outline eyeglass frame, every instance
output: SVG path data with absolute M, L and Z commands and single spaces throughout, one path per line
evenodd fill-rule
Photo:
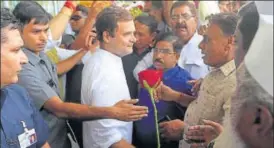
M 171 14 L 171 20 L 174 21 L 179 21 L 177 20 L 181 19 L 185 21 L 187 21 L 193 17 L 195 17 L 195 15 L 189 15 L 188 13 L 184 13 L 186 14 L 174 15 L 172 16 Z M 175 17 L 177 18 L 174 18 Z
M 171 51 L 168 49 L 159 49 L 155 47 L 153 49 L 154 53 L 161 53 L 165 55 L 177 54 L 177 52 L 165 52 L 167 51 Z

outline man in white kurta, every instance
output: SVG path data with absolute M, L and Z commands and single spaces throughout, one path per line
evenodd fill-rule
M 125 76 L 121 57 L 131 53 L 133 44 L 136 40 L 134 36 L 135 29 L 133 19 L 129 12 L 121 7 L 113 6 L 106 8 L 98 14 L 96 22 L 97 37 L 100 42 L 100 46 L 93 55 L 89 58 L 82 71 L 82 79 L 81 102 L 88 105 L 102 107 L 108 107 L 113 105 L 122 100 L 130 100 L 130 95 Z M 101 119 L 99 120 L 89 121 L 83 122 L 83 142 L 84 148 L 107 148 L 111 147 L 120 148 L 130 148 L 134 146 L 131 145 L 132 137 L 132 130 L 133 122 L 125 122 L 113 119 Z
M 82 96 L 81 98 L 82 104 L 86 104 L 94 106 L 100 106 L 104 107 L 108 106 L 112 106 L 116 103 L 121 100 L 130 98 L 129 92 L 125 77 L 121 58 L 105 50 L 101 49 L 97 49 L 97 50 L 91 57 L 88 62 L 84 67 L 82 75 Z M 84 147 L 90 147 L 94 148 L 99 147 L 106 148 L 123 138 L 130 143 L 132 138 L 132 122 L 125 122 L 113 119 L 101 119 L 103 120 L 87 121 L 83 123 L 83 135 Z

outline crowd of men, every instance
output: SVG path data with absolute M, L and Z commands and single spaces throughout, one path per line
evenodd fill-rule
M 142 148 L 254 148 L 273 148 L 273 2 L 269 1 L 260 2 L 242 1 L 217 1 L 213 3 L 205 1 L 144 1 L 143 14 L 134 18 L 127 9 L 114 5 L 107 7 L 95 5 L 101 1 L 94 2 L 89 8 L 81 5 L 76 1 L 66 1 L 63 7 L 55 17 L 49 14 L 41 5 L 34 1 L 20 1 L 13 10 L 1 7 L 1 148 L 17 147 L 70 148 L 76 145 L 81 148 L 129 148 L 133 147 Z M 155 87 L 152 94 L 141 85 L 140 73 L 147 71 L 162 72 L 161 82 Z M 203 12 L 202 5 L 207 7 L 206 25 L 201 17 Z M 64 32 L 68 24 L 73 31 L 73 35 Z M 212 4 L 218 9 L 210 11 Z M 155 112 L 159 120 L 155 122 Z M 154 111 L 154 104 L 158 111 Z M 155 103 L 150 98 L 155 99 Z

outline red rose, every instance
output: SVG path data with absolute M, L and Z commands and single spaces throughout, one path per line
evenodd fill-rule
M 144 88 L 144 86 L 143 81 L 146 80 L 148 84 L 151 88 L 154 86 L 155 86 L 155 84 L 160 82 L 162 80 L 163 72 L 164 71 L 154 70 L 149 69 L 151 70 L 147 70 L 141 71 L 142 72 L 138 73 L 139 79 L 139 81 L 142 87 Z

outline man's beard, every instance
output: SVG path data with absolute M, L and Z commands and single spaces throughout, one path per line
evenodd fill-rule
M 243 141 L 239 136 L 236 130 L 235 131 L 236 122 L 235 117 L 225 117 L 224 120 L 223 124 L 224 128 L 223 132 L 222 132 L 216 140 L 214 147 L 215 148 L 247 148 L 246 144 Z M 236 116 L 238 115 L 233 115 Z

